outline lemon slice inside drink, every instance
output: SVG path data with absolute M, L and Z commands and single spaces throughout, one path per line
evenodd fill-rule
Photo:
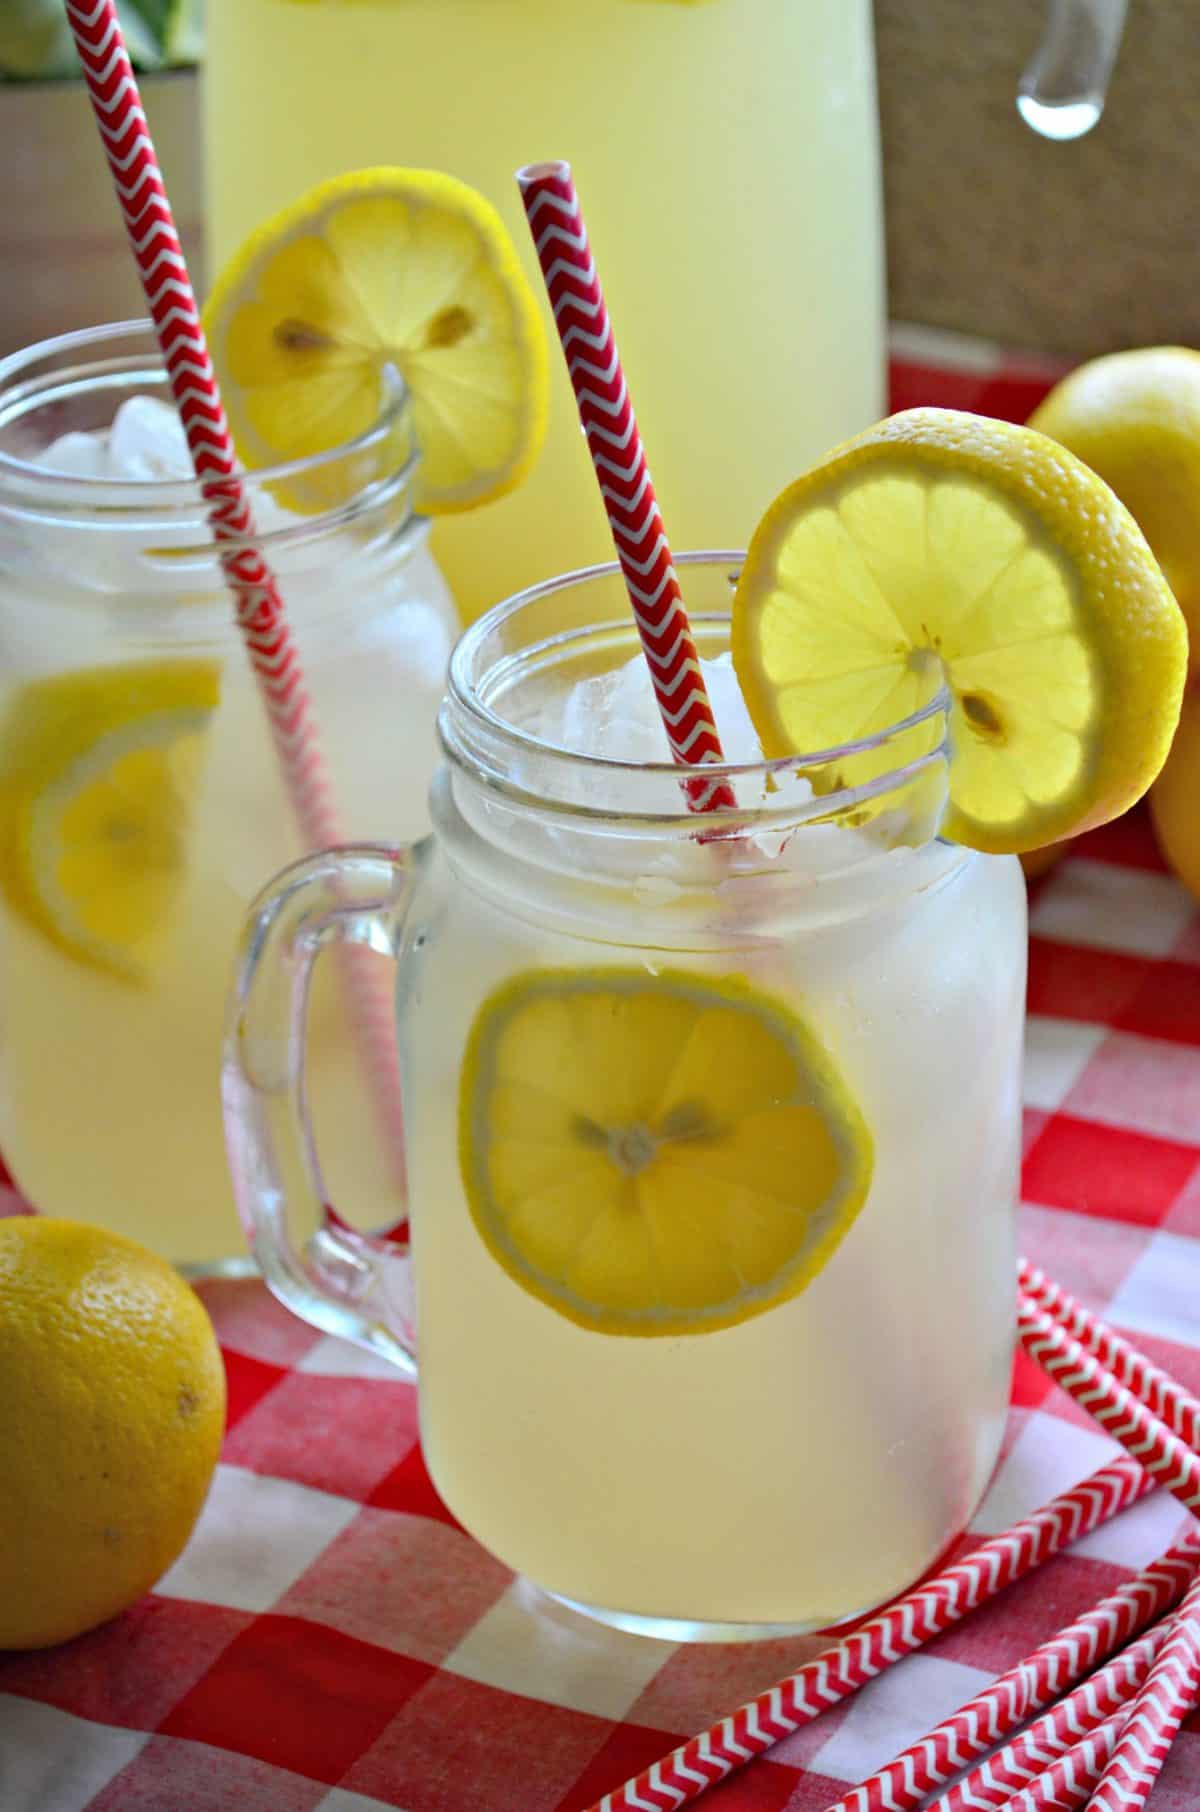
M 411 397 L 413 426 L 421 456 L 415 492 L 421 509 L 434 513 L 467 510 L 515 487 L 532 466 L 545 436 L 548 356 L 537 307 L 496 210 L 469 186 L 437 172 L 384 168 L 353 173 L 320 185 L 261 227 L 221 273 L 204 311 L 204 322 L 238 452 L 250 467 L 301 459 L 338 447 L 373 428 L 387 398 L 389 369 L 399 373 Z M 280 499 L 302 509 L 310 501 L 303 487 L 290 486 Z
M 730 1327 L 797 1295 L 827 1264 L 866 1200 L 873 1164 L 872 1140 L 862 1115 L 818 1037 L 791 1009 L 736 979 L 718 981 L 683 973 L 602 968 L 524 973 L 491 994 L 474 1021 L 462 1072 L 460 1099 L 460 1159 L 470 1213 L 490 1253 L 521 1287 L 582 1327 L 612 1335 L 681 1335 Z
M 1138 799 L 1162 768 L 1177 720 L 1188 663 L 1183 616 L 1136 522 L 1105 483 L 1077 458 L 1039 433 L 958 412 L 921 408 L 891 418 L 844 445 L 781 494 L 757 528 L 735 593 L 732 654 L 744 697 L 767 756 L 819 751 L 873 736 L 923 705 L 943 678 L 952 696 L 950 798 L 944 832 L 957 841 L 992 852 L 1025 851 L 1104 823 Z M 852 756 L 840 765 L 843 784 L 867 780 L 896 758 L 889 752 Z
M 31 683 L 15 695 L 0 729 L 0 876 L 9 903 L 27 920 L 78 961 L 140 983 L 151 978 L 186 873 L 189 824 L 201 776 L 211 715 L 218 701 L 219 667 L 200 660 L 107 667 L 62 674 Z

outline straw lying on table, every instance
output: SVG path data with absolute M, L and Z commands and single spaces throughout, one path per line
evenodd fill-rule
M 1169 1631 L 1166 1619 L 1075 1688 L 1002 1749 L 979 1764 L 955 1786 L 931 1804 L 930 1812 L 995 1812 L 1079 1743 L 1114 1718 L 1121 1721 L 1129 1716 L 1134 1694 L 1139 1690 Z
M 1087 1805 L 1113 1753 L 1131 1714 L 1130 1705 L 1104 1722 L 1055 1761 L 1024 1788 L 1004 1802 L 1004 1812 L 1072 1812 Z
M 647 1807 L 673 1812 L 848 1695 L 1065 1545 L 1060 1542 L 1006 1577 L 1000 1576 L 943 1624 L 936 1612 L 912 1640 L 922 1594 L 944 1585 L 954 1570 L 911 1592 L 823 1655 L 596 1803 L 589 1812 L 641 1812 Z M 1044 1277 L 1022 1263 L 1021 1281 L 1028 1279 L 1038 1295 L 1019 1296 L 1019 1334 L 1029 1354 L 1070 1391 L 1147 1469 L 1127 1503 L 1157 1484 L 1166 1484 L 1188 1504 L 1200 1465 L 1188 1442 L 1200 1425 L 1200 1403 Z M 1098 1677 L 1080 1687 L 999 1757 L 985 1763 L 937 1805 L 946 1812 L 1003 1805 L 1013 1812 L 1040 1812 L 1084 1803 L 1118 1753 L 1121 1734 L 1133 1717 L 1133 1702 L 1092 1722 L 1106 1705 Z M 993 1688 L 982 1695 L 838 1804 L 843 1808 L 912 1806 L 997 1740 L 1001 1732 L 967 1754 L 981 1701 L 994 1720 Z M 1122 1589 L 1151 1595 L 1147 1612 L 1102 1652 L 1108 1654 L 1187 1593 L 1163 1652 L 1179 1627 L 1189 1630 L 1174 1653 L 1189 1647 L 1200 1624 L 1200 1597 L 1193 1596 L 1200 1551 L 1200 1531 L 1190 1532 L 1184 1540 Z M 1091 1729 L 1010 1799 L 997 1799 L 985 1773 L 989 1766 L 1020 1768 L 1033 1753 L 1029 1741 L 1058 1750 L 1085 1718 Z M 1095 1351 L 1117 1354 L 1125 1376 L 1143 1383 L 1167 1418 L 1162 1422 L 1038 1303 L 1054 1303 Z M 1171 1692 L 1156 1691 L 1157 1767 L 1184 1711 L 1189 1678 L 1175 1665 Z M 991 1540 L 959 1567 L 999 1554 L 1034 1518 Z M 1128 1663 L 1120 1656 L 1103 1677 L 1103 1693 L 1112 1694 Z M 960 1744 L 958 1765 L 938 1774 L 954 1742 Z M 971 1783 L 982 1783 L 978 1800 L 959 1797 Z M 1149 1710 L 1134 1738 L 1145 1747 Z M 1114 1798 L 1107 1812 L 1140 1804 Z M 1086 1493 L 1111 1467 L 1076 1489 Z M 1101 1522 L 1124 1505 L 1116 1504 L 1095 1519 Z M 927 1784 L 914 1790 L 923 1765 Z M 1147 1695 L 1153 1668 L 1140 1689 Z
M 1142 1469 L 1121 1457 L 998 1536 L 992 1537 L 934 1578 L 914 1588 L 804 1666 L 603 1799 L 591 1812 L 641 1812 L 646 1805 L 674 1810 L 853 1694 L 908 1654 L 914 1653 L 1004 1589 L 1153 1489 Z M 1187 1576 L 1180 1576 L 1176 1598 L 1186 1589 Z M 1132 1580 L 1126 1589 L 1135 1593 L 1145 1585 Z
M 1005 1812 L 1073 1812 L 1074 1808 L 1090 1807 L 1093 1812 L 1142 1812 L 1184 1718 L 1195 1703 L 1200 1682 L 1200 1585 L 1197 1581 L 1170 1626 L 1166 1638 L 1139 1688 L 1061 1756 L 1047 1762 L 1028 1784 L 998 1798 L 963 1790 L 967 1783 L 931 1808 L 930 1812 L 1000 1807 Z M 995 1779 L 1009 1779 L 1002 1758 L 992 1758 Z
M 1036 1267 L 1021 1259 L 1018 1268 L 1018 1286 L 1029 1299 L 1050 1316 L 1099 1361 L 1155 1415 L 1192 1448 L 1200 1452 L 1200 1402 L 1188 1394 L 1181 1386 Z
M 236 613 L 258 687 L 284 783 L 305 849 L 312 850 L 343 842 L 308 688 L 275 578 L 253 539 L 255 531 L 191 284 L 113 0 L 66 0 L 66 9 L 138 272 Z M 389 1156 L 403 1188 L 403 1131 L 390 993 L 379 988 L 364 952 L 344 949 L 342 971 L 352 1016 Z
M 1191 1587 L 1161 1651 L 1137 1695 L 1130 1718 L 1121 1733 L 1092 1801 L 1096 1812 L 1135 1812 L 1143 1805 L 1163 1765 L 1181 1722 L 1195 1704 L 1200 1683 L 1200 1580 Z
M 1033 1672 L 1052 1641 L 1023 1662 L 828 1810 L 839 1812 L 912 1812 L 925 1794 L 948 1780 L 1022 1722 L 1029 1711 L 1052 1700 L 1062 1688 L 1028 1689 L 1026 1710 L 1020 1706 L 1022 1674 Z M 1136 1431 L 1138 1457 L 1154 1467 L 1160 1459 L 1177 1458 L 1175 1429 L 1200 1427 L 1200 1405 L 1163 1373 L 1154 1373 L 1155 1399 L 1167 1409 L 1173 1426 L 1166 1429 L 1140 1405 Z M 1136 1351 L 1044 1277 L 1022 1263 L 1021 1277 L 1029 1277 L 1045 1300 L 1086 1338 L 1093 1352 L 1115 1353 L 1123 1348 L 1125 1373 L 1149 1385 L 1154 1369 Z M 1164 1705 L 1177 1703 L 1168 1688 L 1186 1691 L 1181 1650 L 1192 1642 L 1197 1605 L 1193 1587 L 1179 1615 L 1180 1633 L 1173 1633 L 1146 1683 L 1147 1708 L 1129 1742 L 1142 1738 L 1151 1721 L 1164 1719 Z M 1110 1705 L 1095 1739 L 1070 1758 L 1054 1778 L 1054 1792 L 1064 1791 L 1067 1774 L 1076 1791 L 1085 1779 L 1094 1787 L 1107 1762 L 1115 1769 L 1126 1751 L 1120 1707 Z M 1046 1353 L 1054 1366 L 1073 1357 L 1078 1347 L 1064 1327 L 1023 1294 L 1019 1325 L 1032 1329 L 1027 1347 L 1039 1362 Z M 1104 1412 L 1128 1395 L 1115 1380 L 1099 1377 L 1095 1358 L 1086 1370 L 1085 1392 L 1101 1391 Z M 1200 1555 L 1199 1533 L 1171 1554 L 1192 1572 Z M 952 1803 L 978 1805 L 1008 1802 L 982 1797 Z M 1051 1789 L 1033 1782 L 1029 1789 L 1035 1796 Z M 1073 1670 L 1076 1681 L 1091 1663 Z M 1159 1764 L 1167 1746 L 1159 1744 Z M 1119 1436 L 1125 1424 L 1113 1427 Z
M 1041 1368 L 1189 1510 L 1200 1508 L 1200 1456 L 1168 1424 L 1161 1420 L 1043 1309 L 1022 1292 L 1018 1297 L 1017 1330 L 1023 1347 Z
M 524 167 L 517 178 L 592 460 L 673 759 L 684 767 L 723 761 L 721 745 L 589 243 L 569 164 L 555 162 Z M 692 780 L 685 785 L 689 804 L 696 811 L 734 808 L 737 802 L 727 782 Z
M 1098 1662 L 1114 1655 L 1137 1633 L 1179 1600 L 1192 1583 L 1200 1556 L 1200 1532 L 1125 1584 L 1036 1649 L 917 1742 L 829 1808 L 827 1812 L 913 1812 L 929 1793 L 945 1784 L 1089 1674 Z M 1110 1704 L 1105 1716 L 1117 1708 Z

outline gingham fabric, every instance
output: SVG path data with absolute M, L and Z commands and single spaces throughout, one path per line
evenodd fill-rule
M 188 1549 L 149 1597 L 106 1627 L 52 1652 L 0 1655 L 0 1810 L 17 1812 L 587 1812 L 600 1795 L 818 1651 L 816 1637 L 734 1647 L 666 1644 L 609 1632 L 542 1600 L 467 1537 L 437 1498 L 421 1461 L 414 1390 L 384 1365 L 293 1320 L 253 1281 L 201 1284 L 225 1352 L 230 1388 L 229 1432 L 211 1495 Z M 1164 871 L 1143 813 L 1089 837 L 1032 893 L 1023 1250 L 1139 1343 L 1154 1360 L 1200 1393 L 1200 910 Z M 817 1812 L 1173 1541 L 1187 1521 L 1172 1498 L 1155 1494 L 698 1802 L 713 1812 Z M 1085 1417 L 1022 1360 L 1000 1464 L 968 1536 L 997 1531 L 1096 1467 L 1116 1449 Z M 988 352 L 938 349 L 939 376 L 906 357 L 893 368 L 896 401 L 941 400 L 1021 417 L 1046 385 L 1044 372 L 1006 369 Z M 1200 1718 L 1186 1724 L 1151 1800 L 1152 1812 L 1194 1812 L 1200 1804 Z M 0 1213 L 22 1206 L 6 1187 Z

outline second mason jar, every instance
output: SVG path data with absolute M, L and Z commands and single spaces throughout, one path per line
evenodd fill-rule
M 245 1253 L 224 1161 L 218 1080 L 223 1005 L 237 928 L 263 873 L 303 852 L 263 706 L 216 557 L 149 325 L 129 323 L 72 334 L 13 355 L 0 364 L 0 863 L 0 1148 L 19 1185 L 41 1211 L 96 1222 L 137 1238 L 174 1260 L 207 1264 Z M 278 576 L 344 834 L 421 834 L 435 749 L 434 720 L 454 631 L 454 607 L 410 504 L 414 458 L 404 396 L 397 394 L 355 444 L 246 481 L 261 551 Z M 373 1226 L 400 1214 L 398 1152 L 384 1149 L 380 1118 L 361 1098 L 340 978 L 326 978 L 315 1001 L 314 1106 L 324 1128 L 329 1195 L 352 1194 Z

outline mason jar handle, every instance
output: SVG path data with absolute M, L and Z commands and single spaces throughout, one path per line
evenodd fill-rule
M 315 963 L 327 946 L 340 946 L 348 987 L 355 988 L 354 964 L 365 947 L 397 959 L 414 877 L 425 847 L 361 844 L 325 850 L 300 861 L 276 875 L 249 909 L 240 941 L 225 1036 L 222 1070 L 222 1102 L 228 1155 L 238 1209 L 250 1245 L 272 1292 L 294 1313 L 320 1329 L 372 1349 L 412 1374 L 415 1369 L 409 1268 L 406 1248 L 351 1227 L 334 1214 L 324 1186 L 308 1109 L 305 1057 L 308 1006 Z M 299 1247 L 290 1228 L 299 1211 L 316 1231 Z M 369 1039 L 363 1041 L 365 1061 L 373 1061 Z M 386 1032 L 395 1045 L 389 1015 Z

